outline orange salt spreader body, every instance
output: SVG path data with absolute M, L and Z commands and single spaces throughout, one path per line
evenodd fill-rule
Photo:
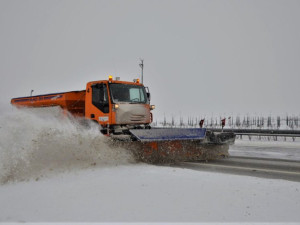
M 137 78 L 133 82 L 121 81 L 117 77 L 114 81 L 110 75 L 108 80 L 104 80 L 88 82 L 85 90 L 49 94 L 15 98 L 11 99 L 11 104 L 20 107 L 32 107 L 37 108 L 58 106 L 62 108 L 65 113 L 69 113 L 77 117 L 82 117 L 88 120 L 91 120 L 99 124 L 100 131 L 105 135 L 110 137 L 110 144 L 114 146 L 120 146 L 129 149 L 133 152 L 137 159 L 147 162 L 164 162 L 188 160 L 214 159 L 228 155 L 229 144 L 234 142 L 235 136 L 233 133 L 216 133 L 208 131 L 204 128 L 191 128 L 183 129 L 179 128 L 167 129 L 161 128 L 152 130 L 150 125 L 153 119 L 151 111 L 156 107 L 150 104 L 150 96 L 149 89 L 139 82 Z
M 64 110 L 70 112 L 72 115 L 77 116 L 85 116 L 85 91 L 70 91 L 72 92 L 55 93 L 51 94 L 41 95 L 27 97 L 13 98 L 10 103 L 18 107 L 29 107 L 33 108 L 48 107 L 59 106 Z

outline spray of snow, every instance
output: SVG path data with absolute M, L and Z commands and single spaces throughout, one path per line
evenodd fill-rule
M 54 173 L 97 166 L 110 166 L 135 162 L 132 154 L 124 149 L 111 148 L 107 143 L 106 137 L 99 132 L 97 125 L 91 124 L 87 127 L 80 124 L 78 120 L 72 117 L 68 117 L 63 116 L 59 108 L 29 109 L 19 109 L 13 108 L 9 110 L 1 108 L 0 121 L 0 183 L 5 183 L 13 181 L 22 181 L 32 179 L 39 179 Z

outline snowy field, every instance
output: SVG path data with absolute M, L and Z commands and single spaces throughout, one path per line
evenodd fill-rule
M 282 180 L 277 180 L 235 175 L 214 173 L 167 166 L 156 166 L 135 162 L 130 153 L 122 149 L 110 149 L 106 144 L 106 140 L 93 127 L 84 130 L 76 121 L 63 119 L 56 116 L 44 118 L 43 114 L 34 114 L 30 112 L 14 110 L 9 113 L 2 113 L 0 123 L 0 222 L 99 222 L 138 222 L 142 223 L 157 222 L 237 222 L 278 222 L 282 224 L 289 222 L 300 223 L 300 183 Z M 251 152 L 254 146 L 265 145 L 267 149 L 274 142 L 253 142 L 238 140 L 231 150 L 232 154 L 239 154 L 245 150 Z M 290 144 L 283 144 L 283 149 Z

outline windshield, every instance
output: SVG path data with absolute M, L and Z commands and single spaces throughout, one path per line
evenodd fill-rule
M 110 92 L 114 103 L 115 102 L 121 102 L 140 103 L 146 103 L 147 100 L 145 90 L 143 86 L 134 85 L 124 84 L 118 84 L 112 83 L 114 84 L 110 84 Z

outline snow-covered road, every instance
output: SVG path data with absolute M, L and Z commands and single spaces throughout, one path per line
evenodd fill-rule
M 212 172 L 232 174 L 266 178 L 287 180 L 291 181 L 300 182 L 300 163 L 297 161 L 293 161 L 274 159 L 244 157 L 230 156 L 229 158 L 223 159 L 214 160 L 206 162 L 181 162 L 173 165 L 179 167 L 192 169 L 200 171 L 207 171 Z
M 64 173 L 37 181 L 33 180 L 26 182 L 13 183 L 0 186 L 0 221 L 53 222 L 201 222 L 237 222 L 241 221 L 262 222 L 300 222 L 300 183 L 281 180 L 267 179 L 243 176 L 196 171 L 188 169 L 166 167 L 141 164 L 130 164 L 128 165 L 90 168 L 82 171 Z
M 282 137 L 277 141 L 270 141 L 265 138 L 265 140 L 260 140 L 254 139 L 250 141 L 245 138 L 243 139 L 236 139 L 235 144 L 231 146 L 229 151 L 230 155 L 235 156 L 242 156 L 251 157 L 264 158 L 283 159 L 296 161 L 300 161 L 300 144 L 298 137 L 295 142 L 289 138 L 286 142 Z

